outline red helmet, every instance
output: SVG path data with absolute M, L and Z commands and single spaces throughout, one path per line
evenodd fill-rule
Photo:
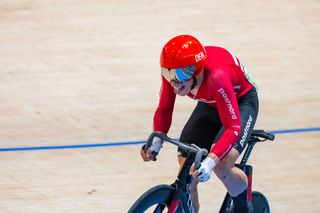
M 204 67 L 205 60 L 207 57 L 207 53 L 202 45 L 197 39 L 192 36 L 188 35 L 180 35 L 173 38 L 166 43 L 162 50 L 160 57 L 160 66 L 169 69 L 178 69 L 183 72 L 184 76 L 184 80 L 186 80 L 198 75 L 202 71 Z M 186 73 L 183 71 L 187 69 Z

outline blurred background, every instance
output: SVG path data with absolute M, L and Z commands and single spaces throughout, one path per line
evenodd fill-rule
M 140 145 L 126 146 L 107 146 L 84 149 L 48 149 L 19 152 L 17 148 L 59 146 L 74 146 L 87 144 L 115 143 L 144 141 L 152 130 L 153 114 L 157 105 L 160 86 L 159 56 L 162 46 L 172 37 L 179 34 L 190 34 L 196 37 L 205 45 L 221 46 L 236 54 L 246 66 L 258 85 L 260 100 L 260 112 L 256 127 L 267 131 L 294 130 L 289 134 L 276 134 L 277 141 L 257 146 L 250 161 L 255 170 L 254 187 L 268 197 L 272 212 L 320 212 L 318 201 L 320 189 L 319 175 L 320 157 L 319 133 L 320 83 L 318 52 L 320 47 L 320 2 L 316 0 L 299 1 L 295 0 L 267 1 L 196 1 L 96 0 L 89 1 L 77 0 L 1 0 L 0 7 L 0 212 L 126 212 L 135 199 L 147 189 L 156 184 L 173 182 L 178 168 L 174 146 L 165 146 L 157 162 L 143 163 L 139 156 Z M 215 177 L 211 182 L 200 186 L 201 212 L 217 212 L 225 191 L 222 185 Z M 169 135 L 178 137 L 196 102 L 190 99 L 178 97 L 176 102 L 173 120 Z

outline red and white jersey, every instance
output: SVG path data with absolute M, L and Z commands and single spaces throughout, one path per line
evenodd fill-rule
M 207 57 L 203 73 L 203 80 L 199 88 L 191 91 L 188 95 L 192 99 L 206 103 L 218 109 L 220 119 L 225 129 L 225 131 L 219 139 L 214 147 L 211 151 L 221 159 L 229 151 L 240 136 L 240 124 L 241 126 L 238 103 L 238 100 L 250 90 L 254 85 L 238 58 L 225 49 L 220 47 L 210 46 L 206 46 Z M 167 80 L 162 76 L 162 84 L 160 94 L 160 98 L 158 107 L 154 115 L 154 131 L 168 132 L 171 125 L 175 99 L 176 95 L 173 88 Z

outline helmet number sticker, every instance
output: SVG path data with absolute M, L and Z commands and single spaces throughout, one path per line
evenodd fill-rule
M 205 55 L 203 51 L 199 52 L 199 53 L 195 55 L 195 61 L 198 62 L 205 58 Z

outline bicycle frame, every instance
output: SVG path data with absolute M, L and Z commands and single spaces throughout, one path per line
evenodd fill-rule
M 194 212 L 192 204 L 191 195 L 188 191 L 189 187 L 188 184 L 192 183 L 189 173 L 191 167 L 194 163 L 196 169 L 200 168 L 200 164 L 202 157 L 207 155 L 207 150 L 200 148 L 193 144 L 189 145 L 189 144 L 182 143 L 179 141 L 174 140 L 170 138 L 163 133 L 159 132 L 153 132 L 149 137 L 145 149 L 151 146 L 154 137 L 159 137 L 162 141 L 166 141 L 178 146 L 188 151 L 189 152 L 188 156 L 179 173 L 175 182 L 171 185 L 176 189 L 171 199 L 172 200 L 167 213 L 175 213 L 179 207 L 184 209 L 185 213 L 192 213 Z M 159 205 L 156 209 L 163 210 L 164 206 Z M 186 196 L 184 196 L 184 192 L 186 192 Z
M 195 158 L 194 153 L 189 153 L 189 154 L 178 175 L 176 181 L 172 185 L 176 190 L 172 198 L 172 201 L 169 207 L 168 213 L 175 213 L 181 204 L 185 211 L 192 213 L 193 209 L 192 202 L 190 203 L 191 195 L 188 191 L 188 185 L 191 181 L 190 178 L 189 171 L 193 163 Z M 255 144 L 257 141 L 253 140 L 248 142 L 248 145 L 246 149 L 240 164 L 236 164 L 236 166 L 243 170 L 246 174 L 248 178 L 248 201 L 251 202 L 252 198 L 251 194 L 252 190 L 252 166 L 246 164 Z M 222 204 L 221 208 L 219 212 L 226 212 L 231 205 L 232 200 L 230 195 L 227 193 Z M 185 191 L 187 198 L 184 197 L 183 194 Z
M 154 132 L 149 138 L 147 144 L 150 148 L 153 137 L 159 137 L 162 141 L 167 141 L 185 149 L 189 152 L 188 156 L 179 173 L 175 181 L 171 186 L 173 186 L 175 190 L 171 199 L 170 197 L 171 202 L 169 206 L 168 213 L 176 213 L 179 208 L 183 208 L 184 212 L 189 213 L 195 213 L 192 204 L 191 195 L 188 184 L 190 184 L 192 180 L 192 177 L 189 173 L 191 167 L 194 163 L 196 169 L 200 168 L 201 157 L 207 155 L 207 151 L 198 147 L 193 144 L 189 145 L 174 140 L 168 137 L 164 133 Z M 245 151 L 240 163 L 235 165 L 244 171 L 248 178 L 248 201 L 251 202 L 252 200 L 252 166 L 246 164 L 254 146 L 257 142 L 261 142 L 267 140 L 274 140 L 274 135 L 266 133 L 262 130 L 254 130 L 251 135 L 249 139 L 248 144 Z M 232 201 L 231 196 L 227 193 L 225 197 L 221 207 L 219 213 L 231 212 L 232 208 Z M 159 204 L 154 212 L 161 212 L 166 206 Z
M 194 212 L 192 204 L 191 195 L 188 190 L 189 190 L 189 188 L 188 184 L 190 184 L 192 179 L 189 173 L 191 167 L 194 161 L 194 154 L 190 153 L 182 167 L 175 182 L 172 185 L 176 190 L 172 198 L 172 201 L 169 207 L 168 213 L 175 213 L 179 207 L 181 201 L 181 205 L 183 209 L 184 208 L 185 212 L 188 213 L 188 212 L 192 213 Z M 186 192 L 186 196 L 182 196 L 184 192 Z

